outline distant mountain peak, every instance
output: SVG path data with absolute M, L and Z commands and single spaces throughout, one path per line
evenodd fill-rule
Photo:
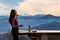
M 54 15 L 48 14 L 46 15 L 52 16 Z
M 40 18 L 46 19 L 44 18 L 55 18 L 56 16 L 49 14 L 47 15 L 46 15 Z
M 53 15 L 49 14 L 44 16 L 48 17 L 55 17 Z

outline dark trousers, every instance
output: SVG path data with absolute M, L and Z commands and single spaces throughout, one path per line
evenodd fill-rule
M 19 40 L 18 35 L 18 30 L 20 29 L 16 28 L 12 28 L 12 31 L 11 31 L 13 38 L 13 40 Z

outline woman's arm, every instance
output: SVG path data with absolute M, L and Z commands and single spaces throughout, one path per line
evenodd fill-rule
M 23 25 L 21 24 L 19 25 L 17 26 L 19 27 L 23 27 Z
M 23 27 L 23 25 L 15 25 L 12 27 Z

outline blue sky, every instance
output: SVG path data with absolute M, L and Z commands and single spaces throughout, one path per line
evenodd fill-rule
M 0 0 L 0 2 L 6 3 L 12 5 L 12 4 L 15 5 L 19 2 L 22 2 L 24 0 Z
M 22 2 L 24 0 L 0 0 L 1 3 L 5 3 L 5 4 L 13 7 L 18 5 L 18 2 Z
M 18 13 L 18 14 L 23 15 L 27 14 L 31 15 L 42 14 L 51 14 L 56 16 L 60 16 L 60 0 L 0 0 L 0 15 L 9 15 L 11 9 L 15 9 Z

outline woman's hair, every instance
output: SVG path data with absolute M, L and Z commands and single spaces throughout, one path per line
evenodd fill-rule
M 16 14 L 16 10 L 12 9 L 10 13 L 9 22 L 12 26 L 12 21 Z

